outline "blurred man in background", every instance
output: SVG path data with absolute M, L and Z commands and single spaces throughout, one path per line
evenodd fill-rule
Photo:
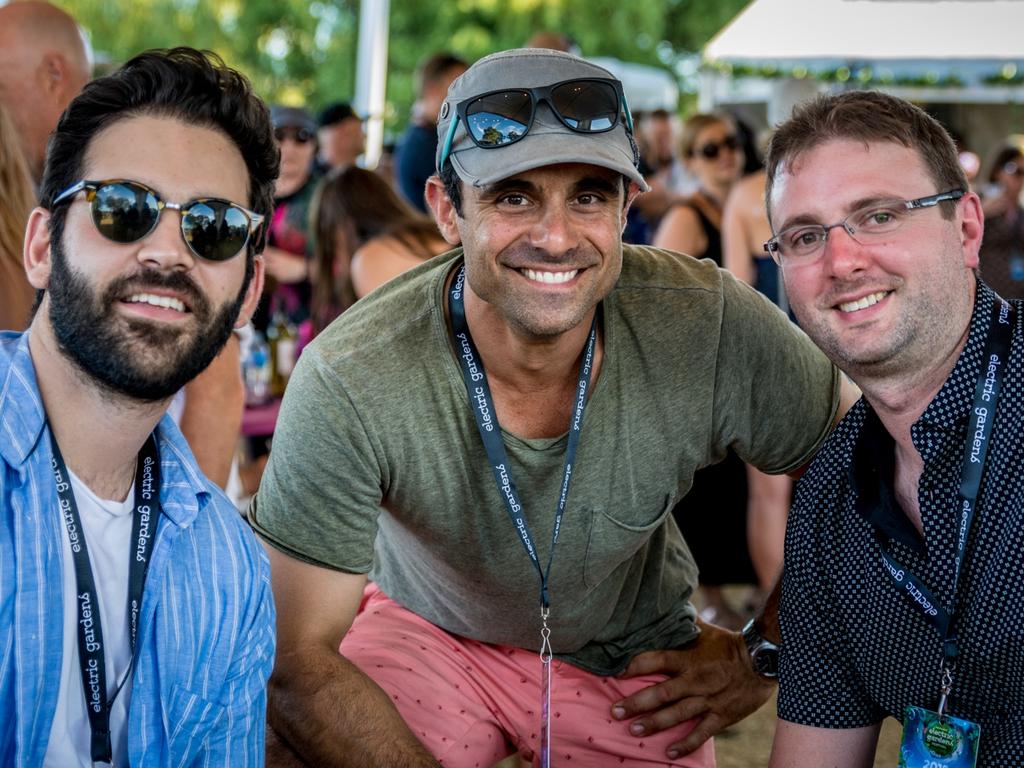
M 424 60 L 417 69 L 417 100 L 414 105 L 411 123 L 398 142 L 395 160 L 395 181 L 400 192 L 417 209 L 426 213 L 427 207 L 424 195 L 427 180 L 434 174 L 437 143 L 436 126 L 440 110 L 451 83 L 466 70 L 468 64 L 464 60 L 450 53 L 437 53 Z
M 27 0 L 0 7 L 0 100 L 8 110 L 20 137 L 22 148 L 34 180 L 38 183 L 42 175 L 47 140 L 65 107 L 81 90 L 91 75 L 92 63 L 91 50 L 82 31 L 73 18 L 61 9 L 40 0 Z
M 363 121 L 348 102 L 336 102 L 326 107 L 319 115 L 317 136 L 319 146 L 318 161 L 324 170 L 344 168 L 354 165 L 359 157 L 365 150 L 366 137 L 363 127 Z

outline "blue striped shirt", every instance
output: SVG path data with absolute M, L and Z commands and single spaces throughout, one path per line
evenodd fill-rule
M 263 766 L 267 682 L 273 662 L 275 617 L 265 553 L 227 498 L 201 473 L 181 433 L 166 415 L 156 429 L 162 469 L 161 516 L 142 603 L 128 724 L 128 754 L 133 768 L 152 766 Z M 58 695 L 63 639 L 61 521 L 52 470 L 48 427 L 28 347 L 28 334 L 0 333 L 0 764 L 31 768 L 42 765 Z

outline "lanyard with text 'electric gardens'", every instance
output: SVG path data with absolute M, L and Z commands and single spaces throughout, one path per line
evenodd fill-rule
M 464 303 L 465 267 L 461 265 L 449 291 L 449 305 L 454 341 L 476 423 L 501 497 L 522 544 L 540 577 L 542 683 L 541 734 L 541 765 L 546 768 L 550 765 L 550 709 L 552 649 L 547 621 L 550 613 L 548 579 L 562 519 L 566 506 L 575 457 L 579 440 L 596 345 L 597 313 L 592 322 L 579 372 L 573 415 L 569 427 L 564 469 L 554 522 L 550 552 L 546 569 L 541 567 L 533 539 L 528 529 L 518 491 L 510 475 L 511 470 L 484 368 L 466 322 Z
M 160 488 L 159 462 L 155 438 L 150 435 L 139 455 L 135 478 L 134 509 L 129 553 L 128 588 L 127 597 L 129 639 L 133 660 L 109 702 L 106 696 L 106 667 L 98 595 L 84 532 L 70 480 L 70 476 L 56 440 L 51 431 L 52 467 L 62 516 L 72 552 L 76 581 L 78 645 L 82 684 L 91 731 L 90 753 L 92 762 L 111 764 L 113 759 L 110 726 L 111 707 L 132 671 L 141 601 L 160 510 L 159 496 Z
M 943 657 L 937 713 L 912 706 L 908 707 L 904 728 L 903 759 L 900 764 L 910 766 L 933 763 L 935 758 L 943 758 L 941 765 L 974 766 L 981 727 L 969 721 L 946 715 L 947 704 L 953 685 L 958 653 L 956 618 L 959 581 L 983 476 L 983 472 L 1012 338 L 1013 309 L 998 296 L 993 306 L 992 321 L 977 382 L 967 431 L 959 492 L 960 504 L 957 546 L 954 564 L 951 604 L 948 609 L 940 603 L 920 578 L 893 557 L 882 534 L 876 530 L 885 572 L 900 591 L 943 636 Z

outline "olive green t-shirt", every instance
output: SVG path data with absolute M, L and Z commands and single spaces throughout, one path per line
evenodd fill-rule
M 556 654 L 594 673 L 615 674 L 639 651 L 679 646 L 697 635 L 690 598 L 697 581 L 695 564 L 670 513 L 699 468 L 723 458 L 727 447 L 766 472 L 786 472 L 807 461 L 826 434 L 838 404 L 838 372 L 773 304 L 711 263 L 648 248 L 626 246 L 621 277 L 603 304 L 603 362 L 587 405 L 569 495 L 549 576 L 551 640 Z M 304 351 L 289 383 L 263 482 L 249 513 L 259 535 L 287 554 L 335 570 L 369 574 L 393 600 L 448 631 L 485 642 L 540 648 L 539 576 L 502 504 L 474 419 L 444 314 L 444 282 L 462 256 L 458 249 L 402 275 L 342 315 Z M 510 467 L 542 565 L 547 565 L 567 439 L 524 439 L 503 431 Z

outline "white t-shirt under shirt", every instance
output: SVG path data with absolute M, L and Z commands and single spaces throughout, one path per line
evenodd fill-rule
M 131 659 L 127 615 L 128 569 L 134 498 L 134 485 L 123 502 L 99 499 L 76 475 L 69 473 L 89 553 L 93 575 L 96 584 L 105 650 L 107 697 L 108 701 L 129 669 Z M 73 556 L 62 519 L 60 523 L 63 569 L 63 649 L 59 693 L 43 768 L 91 768 L 90 743 L 91 731 L 83 690 L 78 648 L 78 600 Z M 127 715 L 131 691 L 131 681 L 127 679 L 111 708 L 111 736 L 115 766 L 127 765 Z

